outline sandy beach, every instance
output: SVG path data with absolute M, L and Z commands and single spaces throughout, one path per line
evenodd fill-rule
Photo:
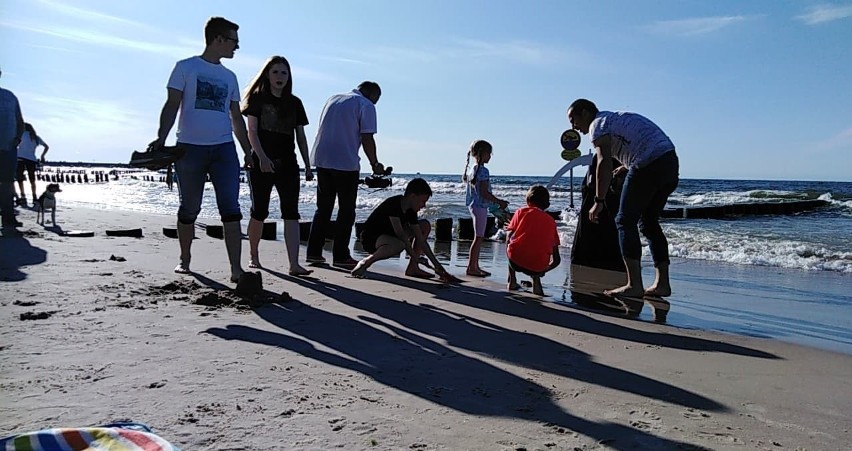
M 835 450 L 850 447 L 852 356 L 773 340 L 661 325 L 586 312 L 524 294 L 508 295 L 497 277 L 450 286 L 405 277 L 395 262 L 375 266 L 369 279 L 354 279 L 334 268 L 314 268 L 313 278 L 296 279 L 286 275 L 284 242 L 262 241 L 263 281 L 269 301 L 286 292 L 282 300 L 251 309 L 230 291 L 224 244 L 199 230 L 193 247 L 192 276 L 176 276 L 177 241 L 162 235 L 162 227 L 174 227 L 173 216 L 60 207 L 57 218 L 62 230 L 93 230 L 94 238 L 68 237 L 35 224 L 35 211 L 22 209 L 20 235 L 0 237 L 0 368 L 0 436 L 52 427 L 92 426 L 123 419 L 143 422 L 183 450 L 374 449 L 378 450 L 779 449 Z M 105 230 L 142 227 L 144 238 L 107 237 Z

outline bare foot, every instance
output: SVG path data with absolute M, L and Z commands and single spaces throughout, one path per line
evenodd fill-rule
M 604 290 L 604 295 L 614 297 L 622 296 L 627 297 L 642 297 L 644 294 L 644 290 L 641 288 L 637 289 L 629 285 L 626 285 L 621 287 L 610 290 Z
M 666 297 L 671 296 L 672 291 L 670 286 L 652 285 L 645 290 L 644 293 L 645 296 L 660 297 Z
M 414 269 L 407 269 L 405 273 L 407 276 L 426 279 L 434 277 L 434 275 L 428 272 L 422 270 L 418 268 Z
M 542 286 L 540 277 L 533 277 L 533 294 L 540 296 L 545 296 Z
M 467 276 L 480 277 L 486 277 L 490 275 L 491 274 L 478 268 L 468 268 L 466 272 Z
M 516 282 L 515 283 L 509 282 L 507 285 L 507 290 L 510 291 L 515 291 L 519 289 L 520 289 L 520 285 Z
M 301 276 L 306 276 L 312 273 L 314 271 L 310 270 L 309 270 L 297 265 L 297 266 L 291 268 L 288 273 L 289 275 L 298 277 Z
M 367 267 L 369 267 L 362 261 L 360 262 L 358 262 L 358 263 L 355 267 L 350 273 L 351 276 L 357 278 L 365 278 L 366 276 Z
M 174 272 L 180 274 L 188 274 L 191 272 L 189 268 L 189 261 L 182 261 L 174 268 Z
M 249 262 L 248 265 L 249 268 L 257 269 L 262 268 L 262 266 L 260 262 L 258 257 L 251 257 Z

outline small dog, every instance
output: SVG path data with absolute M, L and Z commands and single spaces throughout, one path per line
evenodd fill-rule
M 51 211 L 51 221 L 54 226 L 56 225 L 55 214 L 56 216 L 56 199 L 55 194 L 62 191 L 58 183 L 52 183 L 47 185 L 47 187 L 43 194 L 36 200 L 37 218 L 36 222 L 39 224 L 44 225 L 45 221 L 45 214 L 48 209 Z

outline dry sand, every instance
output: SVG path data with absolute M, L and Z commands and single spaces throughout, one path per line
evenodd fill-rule
M 467 279 L 455 287 L 405 278 L 395 265 L 377 265 L 369 280 L 354 279 L 333 268 L 317 268 L 310 280 L 287 277 L 283 242 L 262 241 L 263 280 L 270 299 L 285 290 L 293 299 L 260 307 L 197 305 L 238 300 L 229 290 L 224 244 L 200 231 L 193 247 L 192 276 L 176 276 L 177 241 L 161 235 L 162 226 L 173 226 L 173 217 L 124 212 L 61 208 L 57 215 L 61 228 L 95 230 L 94 238 L 71 238 L 34 224 L 35 212 L 22 210 L 23 234 L 0 238 L 0 369 L 0 435 L 52 427 L 91 426 L 125 418 L 149 424 L 160 435 L 184 449 L 568 450 L 581 449 L 849 449 L 850 443 L 852 356 L 774 341 L 691 330 L 588 313 L 528 296 L 508 296 L 495 281 Z M 143 227 L 142 239 L 106 237 L 105 229 Z

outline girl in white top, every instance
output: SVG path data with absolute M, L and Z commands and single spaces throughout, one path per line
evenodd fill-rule
M 36 192 L 35 172 L 38 161 L 45 162 L 45 155 L 48 151 L 49 147 L 36 133 L 33 127 L 30 123 L 24 123 L 25 129 L 17 149 L 17 167 L 16 178 L 20 192 L 18 199 L 18 205 L 22 206 L 26 206 L 26 199 L 23 180 L 25 171 L 30 183 L 34 204 L 37 198 Z M 36 149 L 40 146 L 44 148 L 39 159 L 36 158 Z

